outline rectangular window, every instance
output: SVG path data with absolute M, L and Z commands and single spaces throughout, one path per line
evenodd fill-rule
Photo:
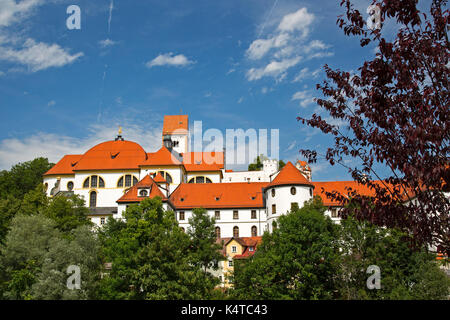
M 96 188 L 97 186 L 97 176 L 92 176 L 91 179 L 91 188 Z
M 215 211 L 215 218 L 216 220 L 220 220 L 220 211 Z
M 236 253 L 237 251 L 237 247 L 236 246 L 232 246 L 232 253 Z
M 180 211 L 179 214 L 179 220 L 185 220 L 185 212 L 184 211 Z
M 230 268 L 231 267 L 233 266 L 233 262 L 231 259 L 228 264 Z
M 237 210 L 233 211 L 233 219 L 237 220 L 238 218 L 239 220 L 239 215 Z
M 251 219 L 256 219 L 257 218 L 256 211 L 257 210 L 251 210 Z
M 131 175 L 126 175 L 125 178 L 125 187 L 130 187 L 131 185 Z
M 249 251 L 252 252 L 254 251 L 254 248 L 253 247 L 249 247 Z
M 101 217 L 101 222 L 100 220 L 101 225 L 105 224 L 105 218 L 103 217 Z
M 331 211 L 331 217 L 335 218 L 338 217 L 337 213 L 337 209 L 336 208 L 332 208 Z
M 276 214 L 276 205 L 274 204 L 272 204 L 272 214 Z

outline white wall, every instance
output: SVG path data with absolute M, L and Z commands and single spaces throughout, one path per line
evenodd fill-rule
M 312 187 L 306 186 L 300 186 L 275 186 L 270 188 L 265 191 L 267 214 L 268 215 L 267 220 L 269 230 L 271 233 L 273 229 L 272 227 L 273 221 L 276 221 L 276 219 L 285 214 L 291 210 L 291 203 L 295 202 L 298 203 L 299 208 L 303 207 L 305 201 L 312 199 L 311 190 L 312 192 Z M 276 206 L 276 213 L 272 215 L 272 206 L 274 203 Z M 296 188 L 296 194 L 294 195 L 291 194 L 291 187 Z M 276 190 L 275 191 L 275 196 L 272 196 L 272 189 Z
M 238 225 L 239 229 L 239 237 L 251 237 L 251 228 L 256 225 L 257 229 L 257 236 L 261 236 L 264 232 L 264 228 L 266 223 L 266 218 L 265 209 L 259 208 L 257 209 L 237 209 L 239 214 L 239 220 L 233 220 L 233 209 L 208 209 L 207 211 L 210 217 L 215 217 L 215 211 L 220 211 L 220 219 L 216 221 L 215 227 L 216 226 L 220 227 L 221 231 L 221 237 L 233 237 L 233 228 Z M 176 210 L 177 217 L 180 227 L 183 227 L 186 231 L 189 227 L 188 219 L 192 217 L 192 210 L 180 210 Z M 180 221 L 179 218 L 179 211 L 185 211 L 185 219 Z M 251 210 L 256 210 L 256 219 L 251 219 Z

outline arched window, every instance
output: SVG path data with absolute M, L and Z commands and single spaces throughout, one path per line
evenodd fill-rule
M 148 196 L 148 191 L 146 190 L 140 190 L 139 195 L 140 197 L 144 197 Z
M 275 189 L 272 189 L 271 193 L 273 198 L 274 196 L 275 198 Z
M 72 191 L 74 187 L 74 183 L 71 181 L 70 180 L 67 184 L 67 189 L 68 191 Z
M 216 227 L 215 230 L 215 234 L 217 239 L 220 239 L 221 237 L 221 231 L 220 227 Z
M 203 176 L 196 176 L 198 177 L 194 177 L 189 180 L 188 183 L 212 183 L 212 180 L 210 178 Z
M 234 238 L 238 238 L 239 236 L 239 227 L 237 226 L 236 225 L 233 229 L 233 236 Z
M 292 195 L 295 195 L 296 193 L 296 188 L 295 187 L 291 187 L 290 191 Z
M 96 207 L 97 201 L 97 192 L 94 191 L 90 193 L 90 199 L 89 203 L 90 207 Z
M 135 176 L 131 175 L 125 175 L 121 177 L 120 177 L 117 183 L 117 187 L 120 188 L 126 187 L 127 188 L 131 187 L 137 184 L 138 183 L 138 179 Z
M 310 188 L 310 195 L 312 198 L 313 194 L 313 190 L 314 189 Z
M 251 231 L 251 235 L 252 237 L 256 237 L 257 235 L 257 228 L 256 226 L 252 226 Z
M 83 184 L 83 188 L 103 188 L 105 187 L 105 183 L 103 179 L 99 176 L 95 175 L 93 175 L 87 178 L 86 179 Z

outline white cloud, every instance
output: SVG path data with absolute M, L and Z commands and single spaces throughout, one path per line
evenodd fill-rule
M 51 107 L 49 106 L 53 106 L 57 103 L 53 100 L 52 100 L 48 102 L 47 106 Z
M 244 98 L 243 97 L 239 97 L 241 98 L 236 102 L 239 104 L 243 102 Z
M 311 78 L 317 78 L 320 72 L 320 68 L 317 69 L 311 72 L 310 72 L 309 68 L 304 68 L 300 70 L 300 71 L 296 76 L 292 82 L 301 82 L 306 79 Z
M 285 59 L 281 61 L 273 61 L 264 67 L 260 68 L 251 68 L 247 73 L 247 78 L 249 81 L 258 80 L 266 76 L 271 76 L 275 78 L 280 81 L 286 76 L 286 70 L 296 65 L 301 61 L 301 57 L 293 57 L 295 58 Z
M 282 19 L 278 27 L 278 30 L 291 32 L 296 31 L 300 31 L 303 37 L 306 37 L 308 35 L 310 26 L 314 20 L 314 15 L 307 12 L 307 8 L 302 8 L 297 11 L 293 13 L 285 15 Z
M 252 61 L 257 61 L 261 60 L 265 65 L 253 66 L 246 72 L 247 80 L 251 81 L 258 80 L 266 76 L 271 76 L 278 82 L 282 81 L 287 75 L 288 69 L 298 64 L 302 60 L 308 60 L 332 55 L 332 53 L 327 51 L 330 46 L 319 40 L 308 41 L 308 37 L 310 33 L 310 29 L 315 19 L 314 14 L 308 12 L 306 8 L 300 8 L 281 17 L 278 17 L 279 24 L 271 24 L 273 31 L 263 38 L 259 37 L 251 43 L 249 47 L 246 51 L 247 58 Z M 300 79 L 294 81 L 299 81 Z
M 251 59 L 256 60 L 262 58 L 267 52 L 273 48 L 279 48 L 285 46 L 288 42 L 290 36 L 286 33 L 282 33 L 280 34 L 268 39 L 258 39 L 252 42 L 246 52 L 247 56 Z
M 195 63 L 195 62 L 190 60 L 185 56 L 182 54 L 176 55 L 174 56 L 172 52 L 164 54 L 161 54 L 152 60 L 146 63 L 146 66 L 149 68 L 156 66 L 186 66 Z
M 104 48 L 115 45 L 119 42 L 117 42 L 112 40 L 108 38 L 107 39 L 101 40 L 99 41 L 99 45 L 103 48 Z
M 72 63 L 84 54 L 81 52 L 72 55 L 65 49 L 56 44 L 51 44 L 51 45 L 41 42 L 37 43 L 32 39 L 27 39 L 23 45 L 22 48 L 16 49 L 9 47 L 0 47 L 0 60 L 3 60 L 21 64 L 26 66 L 33 72 L 43 70 L 52 67 L 60 67 Z
M 41 132 L 22 139 L 16 138 L 5 139 L 0 142 L 0 169 L 8 169 L 13 165 L 17 163 L 31 160 L 37 157 L 46 157 L 52 162 L 58 162 L 65 154 L 83 154 L 92 147 L 99 143 L 113 139 L 117 134 L 117 126 L 95 124 L 88 127 L 88 135 L 83 138 L 78 138 L 56 134 Z M 144 127 L 136 124 L 123 124 L 123 135 L 125 139 L 139 143 L 147 152 L 155 152 L 161 145 L 161 136 L 162 128 L 159 126 L 153 126 L 149 125 Z
M 28 14 L 33 8 L 39 6 L 45 2 L 42 0 L 24 0 L 17 2 L 14 0 L 0 0 L 0 27 L 8 27 L 13 23 L 18 22 Z
M 303 90 L 305 91 L 298 91 L 292 96 L 291 100 L 299 100 L 299 105 L 302 107 L 306 107 L 314 102 L 314 98 L 311 93 L 307 90 Z
M 229 70 L 226 74 L 227 75 L 232 73 L 236 71 L 237 70 L 233 68 Z
M 285 151 L 286 152 L 292 150 L 295 146 L 297 142 L 296 141 L 295 139 L 294 141 L 290 143 L 290 144 Z
M 0 77 L 4 75 L 6 74 L 2 71 L 0 71 Z

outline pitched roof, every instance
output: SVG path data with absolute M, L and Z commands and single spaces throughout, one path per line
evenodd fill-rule
M 181 161 L 177 158 L 177 154 L 176 153 L 172 153 L 164 146 L 157 151 L 158 152 L 148 154 L 148 159 L 140 163 L 140 166 L 147 166 L 168 165 L 182 165 Z
M 163 135 L 176 133 L 174 134 L 186 134 L 188 131 L 188 116 L 186 115 L 166 115 L 165 117 L 164 115 L 163 131 Z
M 74 174 L 73 170 L 76 165 L 81 157 L 83 156 L 81 155 L 66 155 L 49 170 L 43 175 L 59 175 Z
M 146 175 L 142 180 L 132 187 L 117 201 L 118 203 L 139 202 L 145 199 L 152 198 L 157 196 L 161 197 L 164 202 L 167 198 L 161 191 L 158 186 L 155 182 L 150 176 L 151 175 Z M 150 188 L 150 194 L 145 197 L 138 196 L 138 190 L 141 188 Z
M 140 164 L 146 160 L 147 154 L 139 144 L 129 141 L 115 140 L 117 141 L 109 141 L 98 144 L 86 152 L 80 159 L 74 169 L 74 171 L 85 170 L 101 170 L 124 169 L 138 169 Z
M 224 168 L 224 152 L 191 152 L 183 154 L 183 164 L 187 172 L 194 171 L 219 171 Z
M 341 206 L 342 204 L 334 199 L 329 198 L 326 196 L 326 192 L 333 193 L 331 192 L 335 191 L 349 199 L 349 194 L 354 191 L 363 196 L 376 196 L 376 192 L 375 189 L 371 189 L 369 186 L 361 184 L 356 181 L 329 181 L 327 182 L 313 182 L 315 187 L 314 191 L 314 195 L 319 195 L 322 199 L 325 206 Z M 374 180 L 372 183 L 377 184 L 381 187 L 385 188 L 386 184 L 387 188 L 393 190 L 394 186 L 385 182 L 378 180 Z M 403 192 L 401 196 L 403 201 L 407 201 L 409 197 L 414 199 L 414 193 L 410 190 L 408 190 L 408 195 Z
M 156 183 L 167 183 L 167 182 L 164 178 L 160 172 L 158 172 L 153 179 Z
M 268 183 L 263 182 L 247 183 L 243 183 L 221 183 L 189 184 L 183 183 L 179 185 L 175 191 L 171 194 L 170 199 L 171 203 L 178 209 L 200 208 L 198 207 L 208 208 L 264 208 L 263 189 Z
M 312 183 L 306 179 L 304 175 L 289 161 L 282 169 L 271 183 L 266 187 L 269 188 L 274 186 L 287 185 L 312 185 Z
M 242 253 L 233 257 L 233 259 L 242 259 L 247 258 L 251 256 L 255 253 L 256 250 L 258 245 L 262 242 L 262 237 L 260 236 L 256 236 L 254 237 L 247 237 L 227 238 L 227 239 L 224 243 L 224 247 L 228 245 L 229 244 L 231 240 L 236 240 L 244 249 Z M 250 248 L 254 248 L 251 251 Z

